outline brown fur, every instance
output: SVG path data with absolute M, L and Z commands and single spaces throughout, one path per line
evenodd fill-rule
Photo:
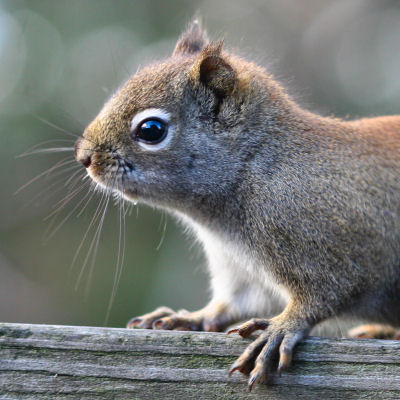
M 284 311 L 270 320 L 253 320 L 234 331 L 246 337 L 248 330 L 265 329 L 259 337 L 236 362 L 231 371 L 250 373 L 249 386 L 266 381 L 276 353 L 280 353 L 279 372 L 283 371 L 290 363 L 294 346 L 318 323 L 332 317 L 351 315 L 400 327 L 400 116 L 390 116 L 350 121 L 323 117 L 302 109 L 263 68 L 222 50 L 222 42 L 209 44 L 196 23 L 179 39 L 171 59 L 147 67 L 131 78 L 108 102 L 77 144 L 77 159 L 86 165 L 92 178 L 103 185 L 122 192 L 126 199 L 142 201 L 172 211 L 192 226 L 202 242 L 209 259 L 213 298 L 205 308 L 193 313 L 159 309 L 130 323 L 130 327 L 221 330 L 238 319 L 264 315 L 268 301 L 268 285 L 289 299 Z M 170 115 L 171 141 L 165 149 L 153 152 L 143 149 L 132 137 L 130 122 L 141 110 L 163 109 Z

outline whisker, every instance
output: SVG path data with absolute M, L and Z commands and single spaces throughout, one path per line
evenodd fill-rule
M 90 245 L 87 257 L 85 260 L 84 264 L 86 264 L 91 254 L 92 259 L 90 263 L 87 280 L 85 288 L 84 297 L 86 300 L 88 297 L 90 292 L 93 274 L 96 259 L 98 251 L 99 243 L 106 213 L 108 208 L 109 202 L 111 196 L 110 193 L 107 197 L 107 200 L 103 208 L 97 229 L 96 228 L 95 234 Z
M 85 298 L 87 298 L 89 293 L 92 280 L 93 271 L 98 250 L 99 243 L 106 213 L 109 203 L 114 186 L 115 180 L 112 186 L 108 191 L 106 198 L 106 201 L 101 213 L 101 217 L 97 228 L 94 236 L 90 245 L 88 253 L 83 265 L 86 265 L 89 258 L 90 254 L 92 254 L 92 259 L 89 270 L 87 282 L 85 290 Z M 115 178 L 116 180 L 116 175 Z
M 74 169 L 77 168 L 82 168 L 79 164 L 78 165 L 74 159 L 70 159 L 70 157 L 66 157 L 65 159 L 61 160 L 52 167 L 51 168 L 47 170 L 46 179 L 57 169 L 62 167 L 63 168 L 67 166 L 67 168 L 61 171 L 57 171 L 56 173 L 58 174 L 61 172 L 69 171 Z M 64 163 L 63 160 L 67 160 Z M 55 175 L 56 174 L 51 175 L 54 177 Z
M 43 219 L 45 221 L 51 218 L 53 218 L 47 230 L 48 232 L 50 229 L 58 215 L 69 202 L 81 191 L 85 188 L 85 183 L 82 183 L 79 187 L 74 189 L 75 190 L 69 190 L 67 194 L 60 200 L 55 204 L 54 203 L 53 207 L 58 207 L 54 210 Z
M 19 188 L 15 193 L 14 191 L 14 195 L 18 194 L 20 192 L 28 186 L 35 182 L 39 179 L 47 174 L 48 175 L 52 172 L 57 169 L 65 166 L 72 163 L 73 162 L 75 162 L 75 160 L 70 160 L 70 156 L 58 162 L 47 170 L 44 171 L 35 177 L 30 180 Z M 61 171 L 64 172 L 66 171 Z
M 64 186 L 68 186 L 73 179 L 80 171 L 81 170 L 77 170 L 75 173 L 70 176 L 64 184 Z M 86 177 L 86 171 L 84 171 L 78 178 L 77 180 L 76 180 L 72 183 L 70 188 L 73 188 L 79 180 L 81 180 L 85 175 Z
M 74 143 L 75 141 L 71 139 L 54 139 L 50 140 L 47 140 L 30 147 L 25 151 L 19 155 L 16 156 L 16 158 L 24 157 L 27 153 L 29 153 L 37 148 L 46 144 L 55 143 Z
M 115 299 L 116 292 L 119 286 L 123 270 L 125 260 L 126 242 L 126 214 L 124 209 L 125 207 L 125 202 L 122 196 L 121 195 L 121 200 L 122 212 L 121 214 L 123 227 L 122 228 L 122 252 L 120 264 L 120 268 L 116 284 L 114 297 Z M 111 311 L 111 308 L 112 304 L 111 304 L 110 309 Z
M 35 202 L 38 198 L 42 198 L 42 202 L 44 202 L 61 191 L 65 189 L 64 185 L 60 185 L 60 183 L 65 181 L 65 177 L 61 177 L 63 178 L 57 180 L 53 183 L 48 185 L 42 190 L 28 201 L 24 206 L 23 204 L 23 209 L 27 208 L 30 205 Z M 61 186 L 53 190 L 52 190 L 55 186 L 59 185 Z M 43 197 L 46 193 L 47 195 L 50 191 L 50 195 Z
M 77 138 L 80 136 L 77 134 L 73 134 L 75 133 L 70 132 L 63 128 L 38 115 L 34 113 L 31 113 L 32 116 L 41 122 L 61 132 L 73 137 Z
M 99 217 L 100 216 L 103 205 L 107 199 L 108 198 L 107 194 L 109 194 L 105 191 L 103 191 L 101 198 L 97 207 L 95 211 L 87 229 L 81 241 L 75 254 L 70 267 L 70 271 L 71 271 L 73 266 L 74 266 L 82 248 L 82 247 L 86 240 L 87 236 L 89 233 L 93 225 Z M 75 291 L 79 287 L 82 276 L 84 272 L 85 266 L 83 266 L 77 279 L 75 286 Z
M 52 173 L 51 178 L 55 178 L 56 177 L 61 176 L 75 170 L 79 170 L 78 171 L 81 169 L 79 165 L 71 165 L 66 168 L 62 170 L 57 171 Z M 45 176 L 45 180 L 49 179 L 49 176 Z M 65 180 L 65 177 L 64 178 Z
M 85 127 L 84 124 L 78 120 L 75 116 L 64 108 L 59 105 L 54 103 L 52 100 L 51 107 L 57 108 L 59 113 L 64 114 L 66 114 L 70 120 L 74 121 L 75 124 L 79 125 L 79 127 L 82 131 Z M 63 118 L 65 117 L 64 115 Z
M 59 213 L 72 198 L 80 191 L 85 187 L 85 184 L 82 184 L 81 186 L 68 193 L 67 194 L 64 198 L 60 200 L 53 205 L 53 207 L 58 207 L 54 210 L 44 218 L 44 222 L 50 218 L 55 215 Z
M 132 216 L 133 211 L 136 206 L 134 204 L 129 202 L 126 207 L 126 211 L 125 214 L 129 216 Z
M 164 212 L 161 212 L 160 221 L 158 226 L 157 231 L 160 231 L 161 230 L 164 218 Z
M 157 247 L 156 246 L 156 251 L 159 251 L 164 241 L 166 234 L 167 222 L 167 218 L 165 214 L 163 212 L 162 215 L 164 218 L 164 223 L 163 227 L 162 234 L 160 241 Z
M 77 217 L 78 218 L 79 218 L 87 207 L 93 197 L 95 193 L 95 192 L 93 189 L 91 192 L 88 192 L 88 194 L 90 193 L 90 197 L 89 198 L 80 211 L 78 212 Z
M 126 228 L 125 219 L 126 213 L 125 208 L 125 204 L 122 193 L 124 188 L 121 188 L 119 192 L 119 234 L 117 259 L 116 268 L 112 290 L 109 301 L 105 318 L 103 324 L 105 327 L 108 323 L 110 315 L 122 274 L 124 263 L 125 258 L 126 236 Z
M 101 233 L 103 229 L 104 220 L 110 200 L 112 195 L 114 191 L 116 181 L 118 176 L 118 172 L 116 172 L 114 177 L 114 181 L 111 187 L 108 191 L 107 202 L 103 209 L 103 213 L 96 232 L 97 236 L 92 254 L 92 261 L 89 270 L 88 278 L 85 293 L 86 298 L 89 294 L 92 277 L 95 263 L 99 245 Z M 111 182 L 111 177 L 110 180 Z
M 79 149 L 84 150 L 88 150 L 90 151 L 94 149 L 87 148 L 83 148 L 78 146 L 74 146 L 72 147 L 57 147 L 38 149 L 27 152 L 29 151 L 27 151 L 16 157 L 16 158 L 20 158 L 25 157 L 30 155 L 54 153 L 65 152 L 70 152 L 75 153 L 75 150 Z M 99 153 L 104 153 L 104 151 L 99 150 L 101 149 L 96 148 L 96 152 Z
M 30 155 L 39 154 L 53 153 L 64 152 L 74 152 L 75 147 L 57 147 L 53 148 L 48 148 L 33 150 L 29 152 L 26 152 L 16 157 L 18 158 L 25 157 Z
M 75 264 L 78 257 L 89 233 L 94 223 L 96 222 L 100 215 L 102 210 L 105 203 L 106 198 L 104 192 L 103 195 L 94 213 L 90 223 L 80 243 L 71 264 L 70 270 L 73 266 Z M 82 266 L 75 284 L 75 291 L 76 289 L 77 291 L 86 268 L 86 262 L 84 262 Z
M 32 116 L 40 121 L 45 124 L 59 131 L 75 138 L 78 139 L 81 135 L 70 132 L 63 128 L 55 124 L 44 118 L 37 115 L 38 114 L 31 113 Z M 94 141 L 89 138 L 85 137 L 85 141 L 86 140 L 93 143 L 93 144 L 98 145 Z
M 70 217 L 78 208 L 85 200 L 88 196 L 89 196 L 90 192 L 87 192 L 84 197 L 80 200 L 59 224 L 53 230 L 47 237 L 46 239 L 48 240 L 55 235 L 55 234 L 65 223 Z M 84 184 L 80 189 L 79 187 L 80 192 L 84 187 Z

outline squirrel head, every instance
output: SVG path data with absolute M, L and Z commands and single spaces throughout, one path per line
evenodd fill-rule
M 164 61 L 150 65 L 131 77 L 110 99 L 76 144 L 76 159 L 84 164 L 91 178 L 101 186 L 121 193 L 127 199 L 178 210 L 197 209 L 204 206 L 213 207 L 230 196 L 253 153 L 268 140 L 268 131 L 272 129 L 277 113 L 281 114 L 284 96 L 279 87 L 262 68 L 224 51 L 222 41 L 209 42 L 198 21 L 194 21 L 180 37 L 170 58 Z

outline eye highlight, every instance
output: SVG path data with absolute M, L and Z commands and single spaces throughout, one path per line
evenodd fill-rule
M 150 144 L 155 144 L 159 143 L 164 140 L 167 135 L 168 131 L 168 124 L 164 121 L 158 118 L 150 118 L 145 120 L 138 124 L 136 131 L 132 133 L 135 139 L 143 143 Z

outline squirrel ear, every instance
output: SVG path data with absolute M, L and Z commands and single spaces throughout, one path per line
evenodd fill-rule
M 236 78 L 236 73 L 228 61 L 226 61 L 221 53 L 222 49 L 223 41 L 221 41 L 207 45 L 203 50 L 198 60 L 193 67 L 191 72 L 191 76 L 205 86 L 214 91 L 217 96 L 222 97 L 230 94 L 233 90 L 235 86 L 237 77 Z
M 175 46 L 175 48 L 173 52 L 173 56 L 178 54 L 183 55 L 189 55 L 197 53 L 203 50 L 203 49 L 208 43 L 208 39 L 205 31 L 202 30 L 202 26 L 200 18 L 196 18 L 190 23 L 185 32 L 183 32 Z

